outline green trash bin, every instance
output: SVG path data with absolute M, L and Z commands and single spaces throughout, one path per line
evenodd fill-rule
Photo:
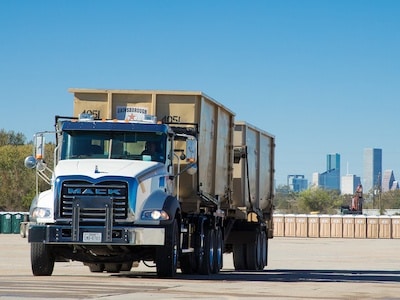
M 12 214 L 12 233 L 17 234 L 21 233 L 20 232 L 20 224 L 23 220 L 23 214 L 17 212 Z
M 8 234 L 12 232 L 12 215 L 9 213 L 2 213 L 1 218 L 1 233 L 3 233 Z

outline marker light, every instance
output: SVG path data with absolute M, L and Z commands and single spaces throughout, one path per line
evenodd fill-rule
M 79 114 L 79 118 L 78 116 L 79 121 L 94 121 L 94 116 L 91 114 L 86 113 L 83 113 Z

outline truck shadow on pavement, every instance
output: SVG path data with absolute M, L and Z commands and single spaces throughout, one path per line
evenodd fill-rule
M 271 270 L 256 272 L 222 271 L 218 274 L 210 275 L 184 275 L 179 273 L 174 279 L 185 280 L 196 280 L 241 281 L 285 282 L 339 282 L 382 283 L 387 283 L 400 282 L 400 271 L 362 270 L 326 270 L 304 269 L 274 269 L 276 270 Z M 132 278 L 151 278 L 156 277 L 155 273 L 149 272 L 130 272 L 111 275 L 114 276 Z

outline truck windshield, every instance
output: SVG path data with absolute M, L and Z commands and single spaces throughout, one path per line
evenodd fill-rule
M 166 153 L 165 155 L 166 135 L 162 133 L 150 132 L 117 132 L 113 131 L 105 132 L 98 132 L 77 130 L 75 131 L 64 131 L 63 134 L 60 160 L 77 159 L 119 159 L 142 160 L 150 161 L 165 162 Z

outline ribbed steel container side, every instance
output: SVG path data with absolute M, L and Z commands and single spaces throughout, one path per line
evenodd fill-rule
M 246 122 L 238 121 L 235 122 L 234 139 L 234 147 L 241 147 L 245 146 L 247 149 L 247 162 L 244 158 L 234 165 L 234 170 L 233 175 L 234 179 L 233 202 L 235 206 L 241 207 L 245 207 L 249 209 L 259 209 L 265 212 L 272 212 L 272 203 L 274 195 L 274 190 L 273 186 L 274 182 L 274 159 L 275 137 L 268 133 Z M 249 177 L 249 181 L 245 180 Z
M 147 114 L 156 116 L 158 120 L 171 125 L 180 127 L 187 123 L 195 123 L 198 127 L 198 171 L 195 175 L 183 174 L 179 177 L 180 183 L 179 196 L 182 201 L 195 204 L 199 191 L 219 198 L 222 203 L 231 203 L 230 199 L 232 188 L 233 141 L 234 113 L 218 102 L 201 92 L 197 91 L 173 91 L 151 90 L 110 90 L 88 89 L 68 89 L 74 96 L 74 117 L 82 113 L 92 113 L 98 119 L 116 119 L 118 109 L 125 108 L 133 108 L 145 110 Z M 185 149 L 184 141 L 176 141 L 174 148 Z M 180 160 L 180 169 L 185 168 L 186 162 Z M 177 162 L 174 167 L 177 171 Z

